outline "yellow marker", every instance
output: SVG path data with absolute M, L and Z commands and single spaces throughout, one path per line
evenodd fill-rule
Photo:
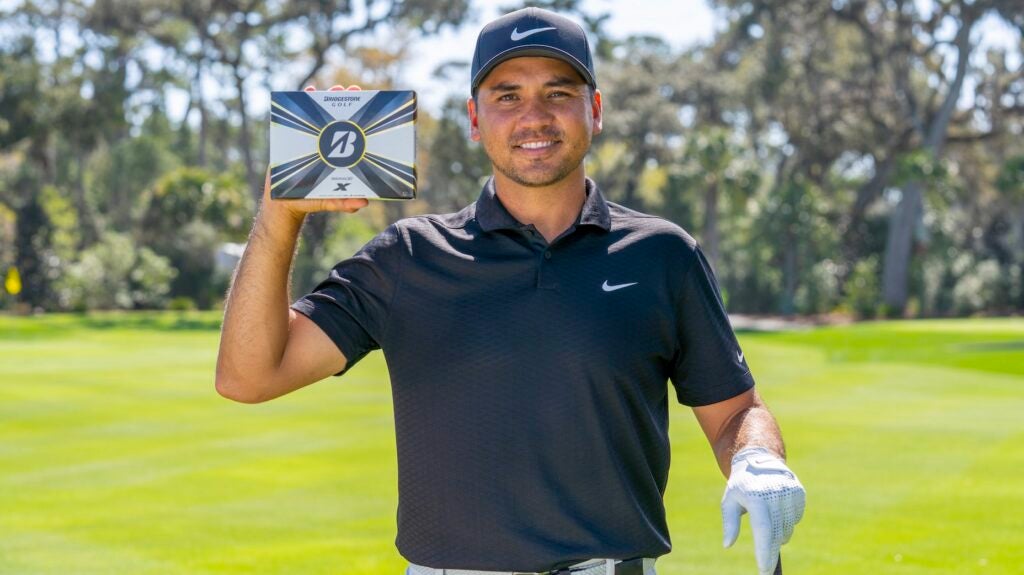
M 22 286 L 20 275 L 16 267 L 13 266 L 9 268 L 5 281 L 5 287 L 8 293 L 12 295 L 17 295 L 21 292 Z

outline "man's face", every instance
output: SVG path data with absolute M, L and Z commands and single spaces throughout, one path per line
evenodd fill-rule
M 583 168 L 582 161 L 590 146 L 593 135 L 600 133 L 602 125 L 601 94 L 595 90 L 592 97 L 589 87 L 570 65 L 558 59 L 539 57 L 519 57 L 502 62 L 488 74 L 479 87 L 476 100 L 470 99 L 467 104 L 471 123 L 471 139 L 481 142 L 496 172 L 523 186 L 540 187 L 552 185 Z

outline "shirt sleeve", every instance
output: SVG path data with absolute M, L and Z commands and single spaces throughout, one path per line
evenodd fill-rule
M 294 302 L 290 308 L 308 317 L 322 329 L 337 346 L 346 359 L 346 369 L 334 375 L 340 375 L 349 369 L 371 351 L 380 348 L 385 335 L 391 304 L 399 283 L 404 251 L 400 230 L 397 223 L 390 226 L 365 245 L 353 256 L 335 265 L 326 279 L 319 283 L 313 291 Z
M 684 272 L 676 297 L 676 319 L 679 345 L 672 369 L 671 378 L 680 403 L 690 406 L 708 405 L 729 399 L 752 388 L 754 381 L 731 326 L 712 269 L 698 246 L 692 252 L 695 258 Z

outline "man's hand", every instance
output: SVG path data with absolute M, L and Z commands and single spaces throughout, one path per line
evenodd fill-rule
M 749 512 L 755 547 L 755 552 L 760 575 L 771 575 L 775 570 L 781 546 L 790 540 L 795 524 L 802 519 L 805 505 L 805 490 L 798 479 L 781 458 L 762 447 L 748 447 L 738 452 L 732 459 L 731 472 L 722 501 L 724 533 L 724 547 L 732 546 L 739 535 L 741 514 Z

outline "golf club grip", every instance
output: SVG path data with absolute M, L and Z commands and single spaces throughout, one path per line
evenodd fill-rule
M 782 575 L 783 571 L 782 568 L 781 557 L 781 553 L 778 558 L 777 565 L 773 575 Z

